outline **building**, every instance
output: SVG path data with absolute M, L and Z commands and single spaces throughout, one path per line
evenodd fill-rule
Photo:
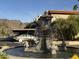
M 67 16 L 74 15 L 79 15 L 79 11 L 70 11 L 58 10 L 50 10 L 46 13 L 49 13 L 47 14 L 53 16 L 52 21 L 51 19 L 52 22 L 56 20 L 58 18 L 62 18 L 67 19 L 69 17 Z
M 37 21 L 39 23 L 39 25 L 34 23 L 34 25 L 31 26 L 31 27 L 26 27 L 25 29 L 13 29 L 13 31 L 14 33 L 23 34 L 23 33 L 27 33 L 27 34 L 29 33 L 32 34 L 35 33 L 36 28 L 38 28 L 38 30 L 37 31 L 40 29 L 38 28 L 42 24 L 42 25 L 45 25 L 45 27 L 48 27 L 47 25 L 50 25 L 51 22 L 55 21 L 57 18 L 63 18 L 65 19 L 68 18 L 68 16 L 70 16 L 70 15 L 79 15 L 79 11 L 49 10 L 47 12 L 44 13 L 44 15 L 41 16 L 38 18 L 38 21 Z M 51 20 L 49 21 L 49 20 Z M 46 24 L 48 24 L 46 25 Z M 39 32 L 39 33 L 41 33 Z M 47 19 L 47 20 L 46 20 Z M 33 27 L 34 27 L 34 28 Z M 50 28 L 50 27 L 49 28 Z M 40 35 L 41 35 L 41 34 Z

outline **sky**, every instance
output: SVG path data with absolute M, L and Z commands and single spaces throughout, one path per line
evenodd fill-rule
M 72 10 L 72 6 L 75 4 L 78 4 L 77 0 L 0 0 L 0 18 L 3 19 L 15 20 L 19 20 L 23 22 L 32 22 L 35 18 L 36 17 L 43 14 L 44 11 L 49 10 Z

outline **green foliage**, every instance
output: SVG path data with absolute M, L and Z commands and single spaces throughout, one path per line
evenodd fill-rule
M 0 34 L 3 35 L 8 35 L 9 34 L 5 26 L 0 26 Z
M 25 28 L 35 28 L 37 25 L 36 21 L 34 21 L 32 22 L 27 24 Z
M 0 35 L 4 36 L 8 36 L 11 32 L 10 28 L 4 23 L 1 24 L 0 22 Z
M 51 24 L 52 29 L 56 38 L 61 39 L 69 40 L 73 40 L 75 35 L 77 35 L 77 34 L 79 31 L 79 22 L 76 21 L 79 21 L 79 17 L 76 16 L 72 17 L 74 16 L 69 16 L 68 19 L 64 19 L 60 18 L 61 19 L 56 19 L 56 21 L 55 22 Z
M 1 52 L 0 53 L 0 59 L 8 59 L 7 55 L 5 53 Z
M 77 10 L 78 9 L 78 5 L 77 4 L 73 6 L 73 10 Z
M 73 15 L 69 16 L 67 20 L 72 24 L 73 24 L 73 25 L 77 31 L 78 33 L 79 31 L 79 15 Z
M 78 4 L 76 4 L 73 6 L 73 10 L 78 10 L 79 6 L 78 8 Z M 79 2 L 79 0 L 76 1 Z M 75 1 L 76 0 L 74 0 L 74 1 Z

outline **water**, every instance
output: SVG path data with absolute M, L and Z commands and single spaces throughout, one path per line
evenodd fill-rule
M 18 47 L 10 49 L 3 51 L 9 55 L 21 57 L 36 58 L 69 58 L 73 56 L 75 54 L 79 55 L 79 52 L 71 51 L 73 50 L 63 51 L 58 51 L 56 55 L 51 55 L 50 53 L 46 54 L 39 52 L 26 51 L 25 53 L 24 48 L 25 47 Z

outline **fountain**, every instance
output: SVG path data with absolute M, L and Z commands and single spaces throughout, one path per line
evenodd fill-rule
M 52 41 L 54 41 L 51 37 L 52 32 L 51 31 L 51 27 L 50 27 L 52 16 L 47 14 L 45 11 L 45 14 L 42 16 L 40 16 L 37 22 L 36 32 L 35 30 L 36 35 L 39 39 L 39 41 L 37 42 L 38 41 L 34 41 L 36 42 L 39 43 L 34 46 L 33 45 L 33 49 L 32 46 L 30 49 L 29 46 L 28 41 L 25 41 L 25 46 L 27 47 L 20 47 L 8 50 L 4 51 L 5 52 L 11 55 L 14 55 L 24 57 L 26 57 L 33 58 L 31 57 L 36 58 L 68 58 L 72 56 L 75 52 L 73 52 L 69 50 L 70 48 L 67 49 L 66 44 L 64 40 L 62 40 L 61 48 Z M 61 49 L 63 50 L 61 52 L 60 48 Z M 34 50 L 36 51 L 33 51 Z

